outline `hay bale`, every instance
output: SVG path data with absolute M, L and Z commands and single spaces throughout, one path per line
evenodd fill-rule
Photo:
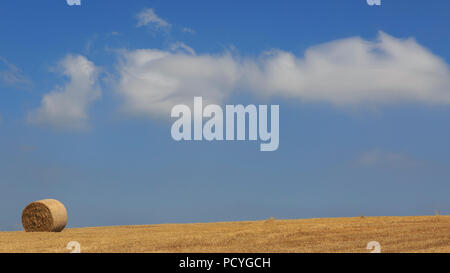
M 67 212 L 65 207 L 62 203 L 57 200 L 51 199 L 44 199 L 46 200 L 41 200 L 30 203 L 22 212 L 22 223 L 24 228 L 26 232 L 59 232 L 63 230 L 67 223 Z

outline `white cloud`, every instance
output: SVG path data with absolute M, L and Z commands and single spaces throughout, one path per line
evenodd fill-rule
M 391 152 L 386 152 L 378 149 L 374 149 L 366 152 L 361 155 L 357 158 L 357 164 L 367 167 L 384 167 L 399 168 L 403 168 L 416 167 L 423 164 L 417 160 L 416 160 L 409 156 L 404 154 Z
M 305 53 L 303 58 L 299 58 L 288 52 L 280 51 L 274 51 L 263 57 L 257 62 L 250 61 L 246 66 L 246 76 L 250 87 L 258 91 L 262 91 L 269 95 L 278 95 L 316 101 L 325 101 L 340 105 L 364 103 L 390 103 L 395 102 L 450 103 L 450 74 L 447 64 L 442 60 L 420 45 L 413 39 L 397 39 L 384 33 L 380 32 L 378 41 L 369 41 L 356 37 L 339 40 L 309 48 Z
M 450 74 L 448 66 L 443 60 L 420 45 L 413 39 L 398 39 L 380 32 L 378 40 L 368 41 L 358 37 L 342 39 L 311 47 L 305 52 L 304 57 L 298 57 L 288 51 L 274 50 L 264 53 L 258 58 L 241 59 L 228 53 L 217 55 L 203 54 L 193 56 L 194 50 L 181 43 L 176 46 L 185 50 L 176 53 L 154 49 L 144 49 L 125 52 L 118 68 L 120 76 L 118 90 L 125 98 L 125 107 L 132 114 L 154 114 L 168 113 L 174 104 L 191 102 L 194 96 L 204 96 L 207 100 L 219 102 L 227 97 L 235 90 L 246 90 L 260 96 L 275 96 L 299 99 L 306 101 L 323 101 L 342 106 L 366 104 L 381 104 L 405 102 L 413 102 L 431 104 L 450 104 Z
M 4 58 L 0 56 L 0 84 L 6 86 L 17 87 L 15 88 L 25 89 L 30 88 L 32 84 L 30 80 L 23 74 L 21 70 L 14 65 L 10 63 Z
M 196 32 L 196 31 L 188 27 L 184 27 L 180 30 L 182 30 L 182 32 L 193 34 L 197 33 Z
M 176 42 L 176 43 L 171 44 L 170 49 L 172 51 L 179 52 L 181 50 L 185 52 L 190 54 L 191 55 L 196 55 L 196 54 L 195 50 L 184 43 L 180 42 Z
M 191 104 L 194 96 L 203 96 L 206 103 L 219 102 L 223 100 L 235 86 L 239 77 L 237 64 L 230 54 L 224 54 L 215 56 L 209 55 L 195 56 L 185 53 L 175 53 L 153 49 L 144 49 L 132 51 L 124 51 L 121 62 L 118 67 L 120 77 L 117 90 L 125 99 L 125 110 L 130 113 L 138 115 L 169 115 L 173 105 L 182 103 Z
M 99 69 L 90 61 L 81 55 L 76 56 L 68 55 L 59 64 L 63 74 L 71 80 L 61 87 L 57 87 L 52 91 L 44 95 L 41 102 L 41 106 L 37 109 L 29 114 L 28 119 L 33 123 L 49 125 L 53 127 L 65 129 L 83 129 L 87 127 L 89 118 L 88 113 L 89 105 L 98 99 L 102 94 L 97 82 Z
M 155 13 L 153 9 L 149 8 L 146 8 L 136 15 L 138 21 L 137 23 L 137 27 L 147 26 L 151 27 L 155 29 L 161 29 L 168 28 L 172 25 L 165 20 L 161 18 Z

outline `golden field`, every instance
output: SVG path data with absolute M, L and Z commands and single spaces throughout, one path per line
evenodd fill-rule
M 371 252 L 365 248 L 369 241 L 379 241 L 382 252 L 450 252 L 450 216 L 415 216 L 413 217 L 372 217 L 332 218 L 289 220 L 270 220 L 241 222 L 206 223 L 190 224 L 161 224 L 157 225 L 78 228 L 65 229 L 60 233 L 26 233 L 22 231 L 14 232 L 0 232 L 0 252 L 70 252 L 66 248 L 68 241 L 78 241 L 81 246 L 81 252 L 364 252 Z

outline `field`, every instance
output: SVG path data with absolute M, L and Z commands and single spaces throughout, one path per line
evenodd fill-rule
M 382 252 L 450 252 L 450 216 L 415 216 L 413 217 L 373 217 L 333 218 L 290 220 L 270 220 L 241 222 L 206 223 L 190 224 L 167 224 L 153 225 L 80 228 L 66 229 L 60 233 L 26 233 L 22 231 L 14 232 L 0 232 L 0 252 L 70 252 L 66 248 L 68 241 L 78 241 L 81 246 L 81 252 L 364 252 L 371 252 L 365 248 L 369 241 L 379 241 Z

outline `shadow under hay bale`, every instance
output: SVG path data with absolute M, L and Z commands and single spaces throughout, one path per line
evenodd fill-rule
M 22 223 L 24 228 L 26 232 L 58 232 L 62 231 L 65 227 L 67 223 L 67 212 L 65 207 L 62 203 L 57 200 L 51 199 L 45 199 L 30 203 L 22 212 Z

